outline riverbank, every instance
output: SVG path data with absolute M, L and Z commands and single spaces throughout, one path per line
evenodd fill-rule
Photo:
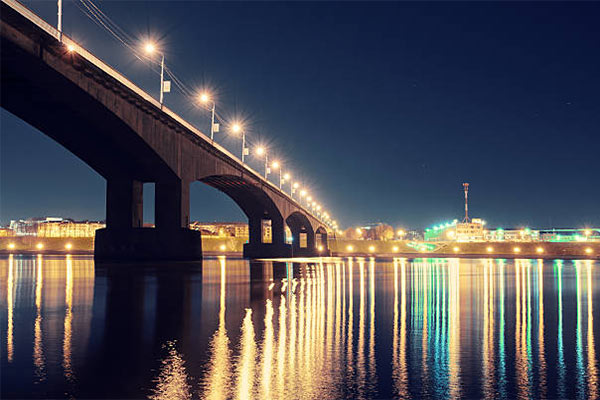
M 433 242 L 420 244 L 421 250 L 413 243 L 406 241 L 338 240 L 329 240 L 329 246 L 333 256 L 375 256 L 382 258 L 404 257 L 409 258 L 438 257 L 454 257 L 473 258 L 490 257 L 513 258 L 554 258 L 577 259 L 600 259 L 600 242 L 476 242 L 470 243 L 448 242 Z M 19 237 L 0 237 L 0 254 L 18 253 L 23 254 L 93 254 L 94 248 L 94 238 L 41 238 L 29 236 Z M 226 238 L 202 237 L 203 254 L 207 256 L 226 255 L 241 256 L 246 239 L 232 237 Z

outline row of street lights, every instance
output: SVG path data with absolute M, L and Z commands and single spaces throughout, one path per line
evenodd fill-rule
M 269 165 L 267 149 L 259 145 L 256 150 L 257 155 L 265 157 L 264 172 L 264 177 L 267 181 L 272 168 L 279 171 L 279 189 L 283 191 L 283 187 L 284 183 L 289 182 L 290 186 L 290 195 L 293 199 L 295 194 L 299 189 L 299 195 L 296 199 L 310 209 L 331 226 L 333 229 L 338 230 L 337 221 L 331 219 L 329 215 L 308 193 L 306 189 L 300 187 L 300 182 L 292 182 L 290 172 L 283 172 L 283 167 L 277 159 Z M 155 43 L 148 41 L 143 46 L 144 52 L 150 60 L 157 53 L 160 57 L 160 86 L 159 103 L 162 110 L 165 93 L 169 93 L 171 88 L 171 82 L 165 79 L 165 56 Z M 211 111 L 210 139 L 214 144 L 214 133 L 219 132 L 219 124 L 215 122 L 216 106 L 213 96 L 207 92 L 203 92 L 198 95 L 197 101 Z M 241 155 L 241 161 L 245 164 L 245 157 L 249 155 L 249 149 L 246 145 L 246 133 L 242 124 L 238 122 L 235 122 L 230 125 L 231 132 L 236 135 L 240 135 L 242 140 Z M 59 41 L 62 42 L 62 0 L 57 0 L 58 14 L 57 29 L 59 33 Z M 69 52 L 75 51 L 74 46 L 68 44 L 67 48 Z
M 300 182 L 292 182 L 290 172 L 283 172 L 283 167 L 278 160 L 274 160 L 269 164 L 268 152 L 266 148 L 262 146 L 258 146 L 255 153 L 259 156 L 264 156 L 264 178 L 268 181 L 268 176 L 272 170 L 278 170 L 279 174 L 279 187 L 282 191 L 284 183 L 289 182 L 290 186 L 290 195 L 293 199 L 295 194 L 299 189 L 299 202 L 309 208 L 321 218 L 325 220 L 333 229 L 338 230 L 337 221 L 331 219 L 329 215 L 326 211 L 322 210 L 322 206 L 315 201 L 304 188 L 300 189 Z M 198 95 L 198 102 L 211 111 L 210 139 L 214 142 L 214 133 L 219 132 L 219 124 L 215 122 L 215 118 L 216 102 L 209 92 L 203 92 Z M 247 146 L 245 129 L 240 122 L 235 122 L 230 125 L 230 129 L 233 134 L 241 136 L 242 141 L 241 148 L 241 161 L 245 164 L 245 157 L 250 155 L 250 150 Z M 164 66 L 165 58 L 163 53 L 159 53 L 161 58 L 160 88 L 161 88 L 159 102 L 162 108 L 163 100 L 163 94 L 170 91 L 170 82 L 164 80 Z M 144 49 L 148 56 L 158 53 L 157 46 L 153 43 L 149 42 L 145 44 Z

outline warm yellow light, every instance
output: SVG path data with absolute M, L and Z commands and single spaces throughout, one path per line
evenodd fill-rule
M 321 206 L 319 205 L 316 206 L 316 207 L 319 212 L 321 210 Z
M 319 252 L 323 251 L 323 246 L 321 245 L 318 246 L 318 250 Z
M 242 126 L 238 123 L 234 123 L 231 128 L 231 129 L 234 133 L 238 133 L 242 131 Z
M 263 155 L 265 152 L 265 148 L 261 146 L 259 146 L 256 150 L 256 154 L 259 155 Z
M 459 247 L 454 247 L 453 250 L 454 252 L 458 252 L 460 250 Z
M 75 49 L 75 47 L 73 45 L 69 44 L 68 46 L 67 44 L 67 49 L 69 52 L 73 52 Z
M 514 247 L 514 249 L 513 249 L 515 253 L 518 253 L 522 250 L 518 247 Z
M 151 54 L 155 52 L 156 51 L 156 47 L 153 43 L 149 42 L 145 44 L 144 49 L 146 53 Z
M 311 202 L 312 201 L 312 197 L 310 196 L 308 196 L 307 199 L 308 202 Z
M 272 168 L 276 169 L 279 168 L 279 162 L 277 161 L 273 161 L 272 166 Z
M 360 235 L 362 232 L 363 231 L 359 228 L 356 228 L 356 233 Z
M 487 252 L 491 252 L 490 253 L 493 251 L 493 247 L 489 246 L 487 248 Z
M 398 230 L 397 232 L 397 236 L 401 236 L 405 235 L 405 234 L 404 230 Z
M 15 248 L 15 244 L 13 243 L 9 243 L 8 247 L 10 248 L 8 249 L 13 249 Z
M 346 248 L 347 251 L 353 251 L 353 247 L 352 245 L 348 245 Z
M 283 177 L 285 180 L 289 180 L 291 176 L 290 175 L 289 173 L 285 173 L 283 176 Z
M 39 249 L 43 249 L 44 245 L 41 243 L 37 243 L 36 248 Z
M 67 243 L 66 245 L 65 243 L 65 249 L 70 250 L 72 248 L 72 244 L 71 243 Z
M 375 251 L 375 247 L 371 245 L 370 247 L 369 245 L 369 251 L 371 252 Z
M 204 92 L 200 94 L 199 98 L 200 102 L 205 103 L 209 102 L 210 100 L 210 95 L 208 93 Z
M 299 189 L 299 183 L 297 182 L 293 184 L 293 188 L 297 189 L 298 187 Z
M 220 249 L 221 251 L 225 251 L 226 250 L 226 246 L 227 245 L 224 244 L 220 245 Z
M 306 190 L 301 190 L 300 194 L 303 198 L 307 193 Z
M 591 254 L 593 252 L 592 249 L 593 248 L 589 248 L 589 247 L 585 249 L 585 251 L 587 254 Z
M 544 251 L 545 250 L 541 247 L 537 247 L 536 250 L 537 253 L 543 253 Z
M 447 237 L 452 238 L 455 236 L 455 231 L 451 230 L 447 232 Z
M 584 235 L 586 236 L 590 236 L 591 234 L 591 230 L 587 229 L 585 230 L 584 231 Z
M 393 248 L 393 252 L 398 252 L 399 250 L 398 246 L 394 246 Z

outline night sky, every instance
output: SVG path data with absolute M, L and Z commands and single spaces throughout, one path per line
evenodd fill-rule
M 285 162 L 343 227 L 378 221 L 406 227 L 422 227 L 463 216 L 462 182 L 471 182 L 470 205 L 471 214 L 486 219 L 491 226 L 573 227 L 600 226 L 600 3 L 492 3 L 486 2 L 438 3 L 328 3 L 136 2 L 96 1 L 102 10 L 133 37 L 158 39 L 169 67 L 192 88 L 207 86 L 217 92 L 217 111 L 231 119 L 239 115 L 247 121 L 250 141 L 269 145 L 272 155 Z M 79 219 L 104 219 L 105 180 L 55 142 L 2 109 L 1 114 L 0 224 L 12 219 L 39 216 L 61 216 Z M 160 76 L 85 16 L 73 1 L 64 1 L 64 31 L 157 98 Z M 215 190 L 198 182 L 192 186 L 191 217 L 198 220 L 246 220 L 236 204 Z M 165 94 L 165 104 L 208 133 L 207 112 L 194 107 L 179 91 Z M 25 3 L 54 26 L 56 19 L 56 1 Z M 216 139 L 238 155 L 240 141 L 221 132 Z M 145 221 L 152 221 L 151 185 L 147 185 Z M 252 155 L 249 164 L 261 171 L 259 159 Z

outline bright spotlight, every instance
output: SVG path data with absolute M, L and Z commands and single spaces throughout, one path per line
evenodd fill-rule
M 232 132 L 237 133 L 241 132 L 242 130 L 242 126 L 238 123 L 234 123 L 231 128 Z
M 585 249 L 585 251 L 587 254 L 591 254 L 593 251 L 591 250 L 593 249 L 589 247 Z
M 15 248 L 15 244 L 13 243 L 9 243 L 8 247 L 9 249 L 13 249 Z
M 152 54 L 156 51 L 156 47 L 154 43 L 148 42 L 147 42 L 144 47 L 145 52 L 148 54 Z
M 72 249 L 72 245 L 71 243 L 67 243 L 66 245 L 65 243 L 65 249 L 69 250 Z
M 41 243 L 37 243 L 36 248 L 41 250 L 42 249 L 44 248 L 44 245 Z
M 261 146 L 259 146 L 256 150 L 256 154 L 259 155 L 263 155 L 265 152 L 265 148 Z
M 226 245 L 222 244 L 221 246 L 220 244 L 220 249 L 221 251 L 225 251 L 226 249 Z
M 291 176 L 290 175 L 289 173 L 285 173 L 283 176 L 283 177 L 285 180 L 289 180 Z
M 398 252 L 399 250 L 398 246 L 394 246 L 393 248 L 393 252 Z
M 273 161 L 272 164 L 272 168 L 276 169 L 279 168 L 279 162 L 277 161 Z
M 351 245 L 349 245 L 346 247 L 347 251 L 353 251 L 353 246 Z
M 72 52 L 76 49 L 75 48 L 73 45 L 69 44 L 68 46 L 67 44 L 67 48 L 68 52 Z
M 515 253 L 518 253 L 522 250 L 518 247 L 514 247 L 514 249 L 513 249 Z

